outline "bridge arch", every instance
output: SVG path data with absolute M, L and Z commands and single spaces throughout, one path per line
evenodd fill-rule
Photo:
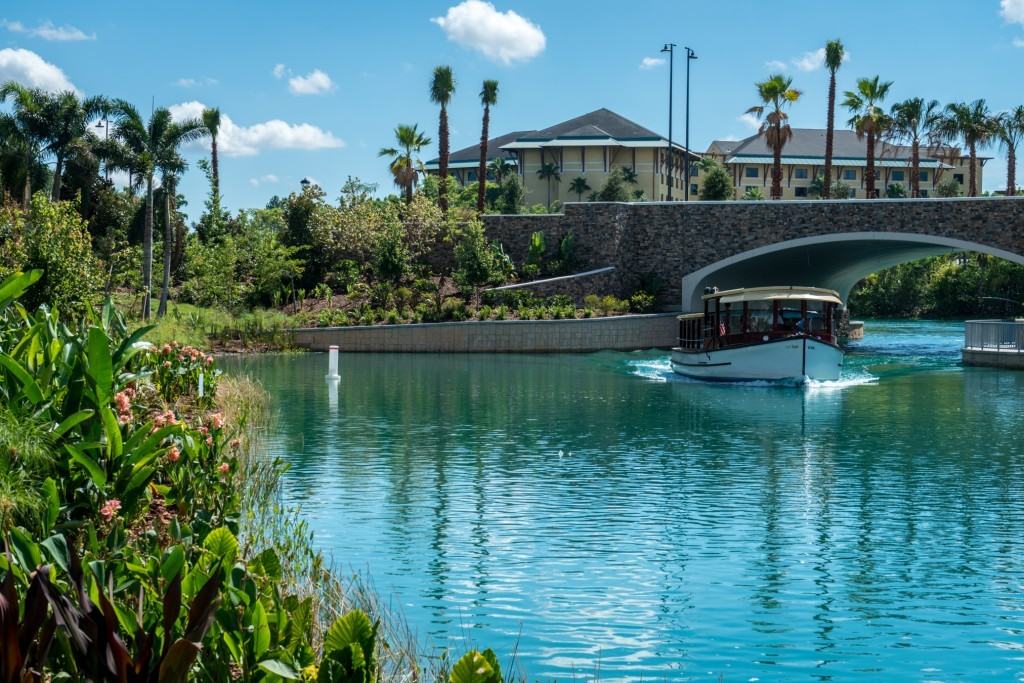
M 784 285 L 818 286 L 836 290 L 845 302 L 857 282 L 874 272 L 903 263 L 931 256 L 970 251 L 988 254 L 1024 265 L 1024 255 L 968 240 L 917 233 L 866 231 L 815 235 L 793 239 L 751 249 L 717 261 L 684 276 L 681 285 L 682 309 L 688 311 L 701 310 L 701 297 L 705 287 L 716 286 L 722 289 L 753 286 Z

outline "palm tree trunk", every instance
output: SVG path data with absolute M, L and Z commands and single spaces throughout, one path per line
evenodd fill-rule
M 171 220 L 172 210 L 172 204 L 171 197 L 173 193 L 173 183 L 167 182 L 164 188 L 164 223 L 163 269 L 162 290 L 156 317 L 161 318 L 166 314 L 169 295 L 170 276 L 173 246 L 173 229 Z
M 26 174 L 23 191 L 23 210 L 28 211 L 31 201 L 31 179 L 29 167 L 26 167 L 25 172 Z
M 144 223 L 143 248 L 143 298 L 141 314 L 144 321 L 148 321 L 150 317 L 152 280 L 153 242 L 153 184 L 152 174 L 147 175 L 146 205 Z
M 1006 196 L 1015 196 L 1016 192 L 1016 181 L 1015 177 L 1016 165 L 1016 156 L 1015 145 L 1009 143 L 1008 148 L 1007 186 Z
M 875 134 L 873 128 L 869 128 L 867 133 L 866 168 L 866 195 L 868 199 L 875 198 Z
M 217 141 L 216 135 L 211 137 L 211 175 L 214 192 L 219 196 L 219 165 Z
M 919 139 L 915 137 L 912 144 L 911 197 L 916 198 L 920 197 L 920 167 L 919 144 Z
M 782 148 L 781 139 L 781 131 L 777 131 L 773 147 L 773 157 L 772 178 L 771 197 L 774 201 L 782 198 L 782 185 L 781 152 Z
M 53 182 L 51 197 L 52 201 L 59 201 L 60 197 L 62 182 L 62 177 L 64 161 L 62 153 L 56 156 L 56 161 Z
M 824 175 L 821 196 L 824 200 L 830 198 L 831 192 L 831 186 L 832 164 L 834 140 L 834 115 L 836 88 L 836 75 L 833 70 L 830 77 L 828 97 L 824 171 Z
M 484 210 L 486 186 L 487 144 L 489 132 L 489 104 L 484 104 L 481 139 L 480 144 L 480 156 L 478 170 L 477 214 L 483 214 Z
M 970 164 L 969 173 L 969 189 L 968 196 L 973 197 L 977 196 L 976 175 L 976 165 L 977 155 L 976 144 L 972 141 L 969 146 L 970 155 L 969 160 Z
M 449 140 L 448 122 L 446 106 L 442 104 L 440 109 L 439 126 L 439 175 L 440 179 L 438 191 L 438 202 L 442 212 L 447 213 L 448 208 L 447 185 L 448 172 Z

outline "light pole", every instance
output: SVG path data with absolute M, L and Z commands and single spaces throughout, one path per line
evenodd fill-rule
M 661 51 L 669 53 L 670 68 L 669 83 L 669 102 L 668 125 L 668 184 L 667 200 L 672 201 L 673 173 L 672 125 L 673 95 L 673 80 L 674 50 L 675 44 L 671 43 L 666 43 Z
M 104 139 L 105 143 L 109 142 L 109 120 L 106 115 L 104 118 L 96 123 L 96 128 L 105 128 L 105 135 Z M 105 180 L 109 182 L 110 178 L 109 159 L 104 160 Z
M 687 56 L 686 79 L 685 118 L 685 140 L 684 145 L 685 149 L 684 198 L 688 202 L 689 189 L 690 187 L 690 168 L 691 164 L 690 160 L 689 137 L 689 119 L 690 61 L 697 59 L 695 52 L 688 47 L 684 47 Z

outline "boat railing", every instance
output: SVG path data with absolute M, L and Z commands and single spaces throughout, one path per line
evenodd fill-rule
M 1024 353 L 1024 320 L 970 320 L 965 322 L 965 338 L 964 349 L 969 350 L 992 351 L 1010 353 Z

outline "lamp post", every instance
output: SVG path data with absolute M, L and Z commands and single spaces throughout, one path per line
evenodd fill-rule
M 689 137 L 689 121 L 690 61 L 697 59 L 695 52 L 688 47 L 684 47 L 687 56 L 686 79 L 685 118 L 685 140 L 684 144 L 685 150 L 684 199 L 688 201 L 690 184 L 690 170 L 691 164 L 690 160 Z
M 309 179 L 308 177 L 304 177 L 300 182 L 300 186 L 301 186 L 303 191 L 307 190 L 309 188 L 312 183 Z
M 675 44 L 671 43 L 666 43 L 660 52 L 669 54 L 670 67 L 669 72 L 669 101 L 668 124 L 668 179 L 667 183 L 668 187 L 667 198 L 668 202 L 672 200 L 673 175 L 672 123 L 673 97 L 673 80 L 674 50 Z
M 109 120 L 105 115 L 104 118 L 97 122 L 96 127 L 97 129 L 104 128 L 105 132 L 104 141 L 109 143 Z M 105 180 L 109 182 L 110 178 L 109 159 L 104 160 Z

